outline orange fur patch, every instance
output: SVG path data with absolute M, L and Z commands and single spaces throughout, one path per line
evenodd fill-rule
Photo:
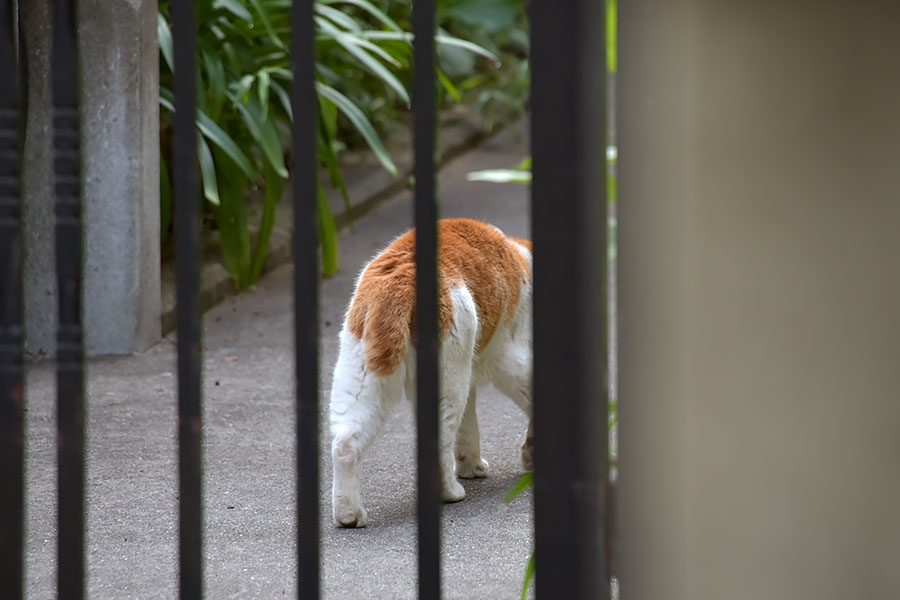
M 451 288 L 464 286 L 472 293 L 477 309 L 480 332 L 476 345 L 476 354 L 484 349 L 503 320 L 512 316 L 517 306 L 522 283 L 530 277 L 527 260 L 504 235 L 490 225 L 469 219 L 446 219 L 438 222 L 439 311 L 439 334 L 442 340 L 453 326 L 453 311 L 450 295 Z M 347 326 L 350 333 L 365 342 L 367 368 L 376 374 L 387 375 L 393 372 L 403 359 L 410 338 L 415 342 L 415 231 L 411 230 L 398 238 L 371 262 L 363 272 L 347 314 Z M 525 240 L 514 239 L 531 250 L 531 243 Z

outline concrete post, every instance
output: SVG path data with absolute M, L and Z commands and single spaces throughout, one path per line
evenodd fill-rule
M 129 353 L 146 348 L 160 337 L 159 229 L 158 54 L 156 38 L 157 8 L 156 0 L 81 0 L 79 20 L 82 73 L 82 130 L 85 263 L 84 298 L 85 349 L 88 354 Z M 55 348 L 56 298 L 54 255 L 51 102 L 49 71 L 51 32 L 47 2 L 22 0 L 20 8 L 26 31 L 30 85 L 25 161 L 25 233 L 26 351 L 33 356 L 52 356 Z
M 870 0 L 849 3 L 832 0 L 639 0 L 620 3 L 619 138 L 620 433 L 619 482 L 621 589 L 630 599 L 823 599 L 900 597 L 900 231 L 900 4 Z

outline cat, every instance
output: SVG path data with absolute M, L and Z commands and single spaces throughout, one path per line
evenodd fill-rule
M 475 388 L 491 383 L 530 416 L 521 455 L 524 468 L 532 469 L 533 430 L 531 420 L 532 347 L 532 247 L 530 241 L 506 236 L 498 227 L 470 219 L 447 219 L 438 221 L 440 396 L 439 403 L 439 458 L 442 501 L 455 502 L 464 499 L 465 491 L 457 478 L 485 478 L 489 464 L 481 457 L 475 398 Z M 376 437 L 390 411 L 404 395 L 415 403 L 415 230 L 410 230 L 396 239 L 365 266 L 360 274 L 339 335 L 340 349 L 334 372 L 330 403 L 333 472 L 332 505 L 334 522 L 341 527 L 366 527 L 368 520 L 359 489 L 359 467 L 365 450 Z

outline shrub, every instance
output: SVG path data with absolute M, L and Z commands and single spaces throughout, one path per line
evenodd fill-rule
M 253 284 L 261 273 L 275 216 L 275 208 L 289 174 L 285 156 L 290 143 L 290 0 L 204 0 L 197 3 L 197 148 L 203 195 L 218 228 L 222 256 L 238 290 Z M 411 67 L 411 34 L 369 0 L 317 0 L 315 4 L 316 84 L 318 103 L 317 153 L 331 184 L 349 202 L 334 150 L 339 146 L 339 113 L 375 154 L 385 169 L 396 175 L 396 168 L 365 111 L 353 100 L 375 93 L 387 103 L 409 104 L 409 96 L 403 81 Z M 161 216 L 163 239 L 169 230 L 173 208 L 169 176 L 171 159 L 166 147 L 173 108 L 171 85 L 174 67 L 168 0 L 159 1 L 158 33 L 161 57 L 160 100 L 162 109 Z M 317 182 L 323 274 L 328 275 L 338 269 L 335 223 L 326 202 L 322 182 Z M 248 194 L 260 185 L 264 189 L 261 221 L 255 246 L 250 241 Z M 442 46 L 457 48 L 497 60 L 490 52 L 479 46 L 441 32 L 435 40 Z

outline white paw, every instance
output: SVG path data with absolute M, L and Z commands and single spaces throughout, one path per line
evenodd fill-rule
M 526 471 L 533 471 L 533 439 L 528 439 L 522 447 L 521 455 L 522 465 Z
M 350 528 L 361 528 L 367 526 L 367 512 L 360 504 L 350 501 L 350 499 L 344 496 L 340 496 L 335 499 L 333 506 L 333 517 L 336 524 L 341 527 Z
M 457 477 L 465 479 L 483 478 L 487 476 L 487 472 L 489 465 L 487 461 L 482 458 L 476 459 L 467 456 L 457 457 Z
M 441 491 L 441 499 L 445 502 L 457 502 L 463 500 L 465 497 L 465 490 L 459 482 L 454 479 L 450 482 L 446 482 Z

